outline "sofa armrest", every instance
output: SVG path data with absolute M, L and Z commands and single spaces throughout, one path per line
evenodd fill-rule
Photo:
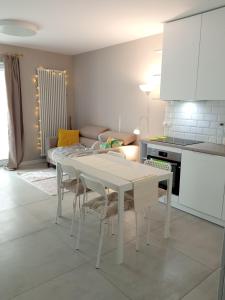
M 49 149 L 57 147 L 58 139 L 56 136 L 50 136 L 46 138 L 46 154 Z

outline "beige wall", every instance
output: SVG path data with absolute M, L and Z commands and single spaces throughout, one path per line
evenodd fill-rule
M 28 161 L 33 160 L 40 158 L 40 153 L 37 149 L 36 145 L 37 139 L 37 133 L 35 127 L 35 117 L 34 113 L 35 107 L 35 91 L 34 86 L 32 82 L 32 77 L 35 73 L 36 67 L 41 66 L 47 68 L 51 68 L 61 70 L 67 70 L 69 75 L 68 82 L 69 80 L 68 89 L 68 110 L 69 114 L 74 111 L 73 90 L 73 79 L 72 60 L 72 56 L 61 55 L 53 53 L 30 49 L 25 48 L 2 45 L 0 45 L 0 53 L 20 53 L 24 55 L 20 58 L 21 72 L 22 89 L 23 111 L 24 121 L 25 141 L 25 150 L 24 161 Z
M 119 116 L 121 116 L 121 130 L 132 132 L 134 128 L 141 125 L 140 120 L 146 113 L 148 101 L 150 105 L 150 135 L 163 134 L 163 126 L 165 103 L 159 100 L 152 100 L 139 90 L 138 85 L 147 82 L 151 74 L 159 72 L 161 63 L 161 54 L 154 50 L 162 49 L 162 35 L 154 36 L 122 44 L 78 55 L 74 56 L 74 78 L 75 112 L 75 123 L 77 127 L 87 124 L 91 124 L 104 125 L 117 130 Z M 157 97 L 158 91 L 154 91 L 153 98 Z M 145 128 L 144 122 L 142 122 L 142 132 Z

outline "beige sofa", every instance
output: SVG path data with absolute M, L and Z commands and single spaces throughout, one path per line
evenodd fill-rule
M 80 129 L 80 144 L 89 149 L 91 148 L 96 150 L 99 153 L 107 151 L 111 149 L 102 150 L 98 150 L 98 144 L 106 141 L 108 137 L 110 137 L 118 139 L 122 141 L 123 141 L 123 147 L 134 144 L 136 140 L 136 136 L 134 134 L 126 133 L 122 132 L 112 131 L 105 127 L 96 126 L 92 125 L 88 125 L 83 127 Z M 57 137 L 51 137 L 51 136 L 47 138 L 46 143 L 46 151 L 47 155 L 46 159 L 48 164 L 51 165 L 49 164 L 55 165 L 54 154 L 55 150 L 58 149 L 57 146 L 58 141 Z M 73 152 L 73 147 L 67 147 L 61 150 L 65 152 L 68 148 L 69 153 Z

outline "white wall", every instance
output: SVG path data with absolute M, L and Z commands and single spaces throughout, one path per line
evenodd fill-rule
M 121 130 L 131 132 L 139 125 L 139 119 L 146 114 L 147 105 L 147 101 L 150 101 L 150 135 L 163 134 L 163 124 L 165 107 L 166 103 L 158 100 L 152 100 L 139 90 L 138 85 L 147 82 L 152 73 L 159 73 L 161 65 L 161 54 L 154 50 L 162 49 L 162 35 L 154 36 L 110 47 L 74 56 L 74 81 L 75 103 L 75 121 L 77 127 L 88 124 L 104 125 L 116 130 L 118 129 L 118 120 L 121 115 Z M 153 97 L 158 93 L 155 90 Z M 142 130 L 145 127 L 143 123 Z
M 171 136 L 191 139 L 220 144 L 225 143 L 224 136 L 225 138 L 225 126 L 220 126 L 221 123 L 225 125 L 225 101 L 208 101 L 192 102 L 170 101 L 167 107 L 165 116 L 165 120 L 169 126 L 165 128 L 165 134 Z
M 37 67 L 42 66 L 46 68 L 51 68 L 61 70 L 67 70 L 69 75 L 68 82 L 68 87 L 67 91 L 68 97 L 68 114 L 72 116 L 73 120 L 74 105 L 73 96 L 73 82 L 72 75 L 73 77 L 72 62 L 72 56 L 63 55 L 44 51 L 30 49 L 26 48 L 3 45 L 0 45 L 0 53 L 16 53 L 23 54 L 23 57 L 20 58 L 21 74 L 22 96 L 23 111 L 24 125 L 24 141 L 25 145 L 24 161 L 34 160 L 40 158 L 40 150 L 37 149 L 37 130 L 35 127 L 35 123 L 36 119 L 35 114 L 35 90 L 34 85 L 32 81 L 32 77 L 35 73 Z

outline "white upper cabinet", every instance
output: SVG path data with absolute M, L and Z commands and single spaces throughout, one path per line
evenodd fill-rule
M 199 64 L 197 86 L 197 91 L 196 96 L 197 100 L 225 100 L 225 8 L 215 10 L 202 14 L 202 19 L 201 40 L 200 47 Z
M 164 24 L 163 53 L 161 79 L 160 98 L 167 100 L 191 100 L 195 98 L 196 87 L 198 66 L 200 36 L 201 24 L 201 15 L 197 15 L 195 16 L 172 22 Z
M 169 23 L 166 23 L 164 27 L 164 35 L 163 54 L 161 80 L 161 99 L 170 100 L 225 100 L 225 8 L 220 8 L 215 10 Z

